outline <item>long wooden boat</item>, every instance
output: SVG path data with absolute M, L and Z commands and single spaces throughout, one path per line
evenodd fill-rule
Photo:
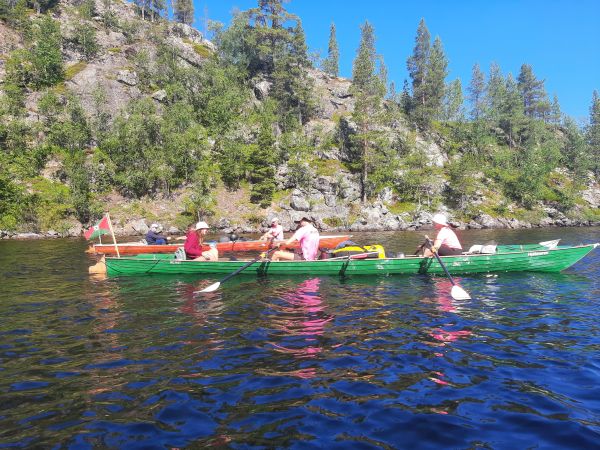
M 167 245 L 150 245 L 138 242 L 130 243 L 118 243 L 119 255 L 126 255 L 169 253 L 173 254 L 178 248 L 183 246 L 183 242 L 176 245 L 171 244 Z M 237 241 L 221 242 L 217 243 L 217 249 L 221 252 L 265 251 L 269 249 L 270 245 L 269 241 L 261 241 L 257 240 L 241 241 Z M 334 248 L 340 243 L 350 239 L 352 235 L 336 235 L 332 236 L 321 236 L 319 247 L 328 249 Z M 95 244 L 93 252 L 108 255 L 116 255 L 117 253 L 114 244 Z M 298 242 L 288 248 L 298 248 Z M 209 246 L 207 244 L 203 246 L 203 250 L 208 250 Z
M 502 249 L 492 254 L 468 254 L 441 257 L 449 271 L 453 274 L 524 271 L 559 272 L 571 266 L 584 257 L 600 244 L 599 243 L 574 246 L 558 246 L 551 249 L 535 244 L 522 250 Z M 408 274 L 444 274 L 443 269 L 436 259 L 417 256 L 408 256 L 399 258 L 367 259 L 350 259 L 346 257 L 312 261 L 259 261 L 244 270 L 243 274 L 266 275 L 377 275 Z M 118 276 L 158 274 L 229 274 L 249 261 L 199 261 L 177 260 L 171 255 L 155 254 L 121 258 L 105 257 L 104 262 L 108 276 Z

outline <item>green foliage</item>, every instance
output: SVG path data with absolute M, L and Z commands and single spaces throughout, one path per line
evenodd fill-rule
M 71 195 L 69 187 L 59 182 L 51 181 L 41 177 L 36 177 L 30 181 L 32 192 L 32 211 L 37 221 L 38 229 L 42 230 L 55 229 L 55 230 L 63 228 L 66 220 L 73 211 L 73 206 L 71 202 Z
M 29 87 L 38 88 L 46 86 L 51 86 L 63 80 L 63 68 L 61 51 L 62 39 L 59 24 L 49 16 L 43 16 L 34 21 L 29 38 L 31 42 L 27 49 L 21 49 L 11 52 L 6 64 L 6 75 L 7 81 L 21 87 Z
M 250 155 L 256 151 L 255 146 L 247 144 L 234 140 L 227 139 L 223 141 L 217 151 L 217 156 L 221 178 L 227 188 L 233 190 L 239 189 L 240 183 L 248 177 Z
M 328 54 L 327 58 L 323 62 L 323 70 L 330 75 L 334 77 L 339 76 L 339 50 L 336 35 L 336 30 L 335 25 L 333 22 L 330 27 L 330 32 L 328 48 Z
M 361 202 L 365 202 L 369 193 L 373 190 L 368 181 L 368 176 L 377 164 L 377 152 L 383 142 L 379 128 L 384 119 L 383 101 L 386 90 L 384 78 L 376 69 L 378 59 L 376 54 L 374 28 L 366 21 L 361 28 L 361 40 L 353 66 L 353 84 L 350 89 L 356 100 L 354 111 L 352 117 L 357 126 L 357 131 L 351 138 L 352 146 L 355 151 L 352 163 L 360 172 L 361 190 Z
M 16 2 L 12 0 L 0 0 L 0 20 L 3 20 L 16 29 L 21 30 L 26 29 L 29 24 L 27 4 L 27 0 L 17 0 Z
M 95 2 L 95 0 L 83 0 L 77 7 L 77 9 L 82 17 L 85 19 L 90 20 L 96 15 Z
M 173 15 L 175 21 L 186 24 L 191 25 L 193 21 L 194 17 L 194 8 L 192 0 L 175 0 L 174 7 Z
M 430 42 L 430 34 L 423 18 L 418 26 L 413 53 L 406 63 L 412 83 L 412 100 L 410 104 L 410 116 L 422 127 L 428 126 L 433 118 L 441 116 L 445 87 L 444 81 L 447 74 L 447 59 L 443 50 L 440 37 L 436 37 L 432 46 Z
M 23 188 L 11 180 L 8 175 L 0 172 L 0 230 L 15 230 L 23 220 L 23 216 L 27 206 L 28 200 Z
M 274 147 L 275 141 L 272 130 L 272 125 L 267 120 L 263 120 L 259 133 L 257 145 L 251 155 L 249 162 L 251 173 L 250 178 L 253 184 L 251 190 L 250 200 L 264 208 L 270 206 L 275 189 L 275 166 L 275 149 Z
M 73 34 L 70 39 L 76 50 L 82 54 L 85 60 L 89 61 L 96 56 L 100 48 L 96 38 L 96 31 L 88 24 L 84 22 L 77 24 Z
M 197 54 L 205 58 L 209 58 L 213 55 L 212 51 L 206 46 L 202 44 L 197 43 L 193 43 L 192 46 L 196 54 Z
M 81 61 L 68 66 L 65 70 L 65 80 L 70 80 L 74 78 L 77 74 L 84 70 L 87 66 L 87 62 L 83 61 Z

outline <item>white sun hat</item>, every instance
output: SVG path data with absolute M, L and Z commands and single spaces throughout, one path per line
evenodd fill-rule
M 203 221 L 200 221 L 196 223 L 195 230 L 205 229 L 209 229 L 210 228 L 207 223 Z
M 442 214 L 438 213 L 432 217 L 432 221 L 435 223 L 442 225 L 448 225 L 446 216 Z
M 271 223 L 278 222 L 279 222 L 279 219 L 277 217 L 273 217 L 271 220 Z

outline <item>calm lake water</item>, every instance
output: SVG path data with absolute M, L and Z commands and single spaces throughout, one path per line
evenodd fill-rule
M 94 259 L 84 253 L 84 240 L 0 241 L 0 448 L 275 448 L 594 448 L 600 444 L 600 253 L 598 249 L 568 271 L 559 274 L 527 273 L 464 276 L 458 281 L 474 298 L 458 302 L 449 297 L 450 282 L 441 277 L 300 277 L 296 278 L 236 276 L 215 293 L 194 298 L 193 291 L 208 283 L 195 277 L 137 277 L 102 280 L 89 279 L 87 269 Z M 460 234 L 466 246 L 476 243 L 529 243 L 558 238 L 568 245 L 600 241 L 599 228 L 505 231 L 465 231 Z M 353 237 L 359 243 L 384 243 L 389 250 L 411 253 L 424 233 L 364 233 Z

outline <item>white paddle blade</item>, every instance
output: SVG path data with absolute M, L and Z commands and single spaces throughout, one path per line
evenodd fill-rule
M 471 297 L 464 289 L 457 285 L 454 285 L 451 290 L 451 296 L 456 300 L 467 300 L 471 299 Z
M 208 293 L 216 291 L 220 286 L 221 283 L 220 282 L 216 282 L 201 290 L 193 292 L 196 294 L 199 293 Z

